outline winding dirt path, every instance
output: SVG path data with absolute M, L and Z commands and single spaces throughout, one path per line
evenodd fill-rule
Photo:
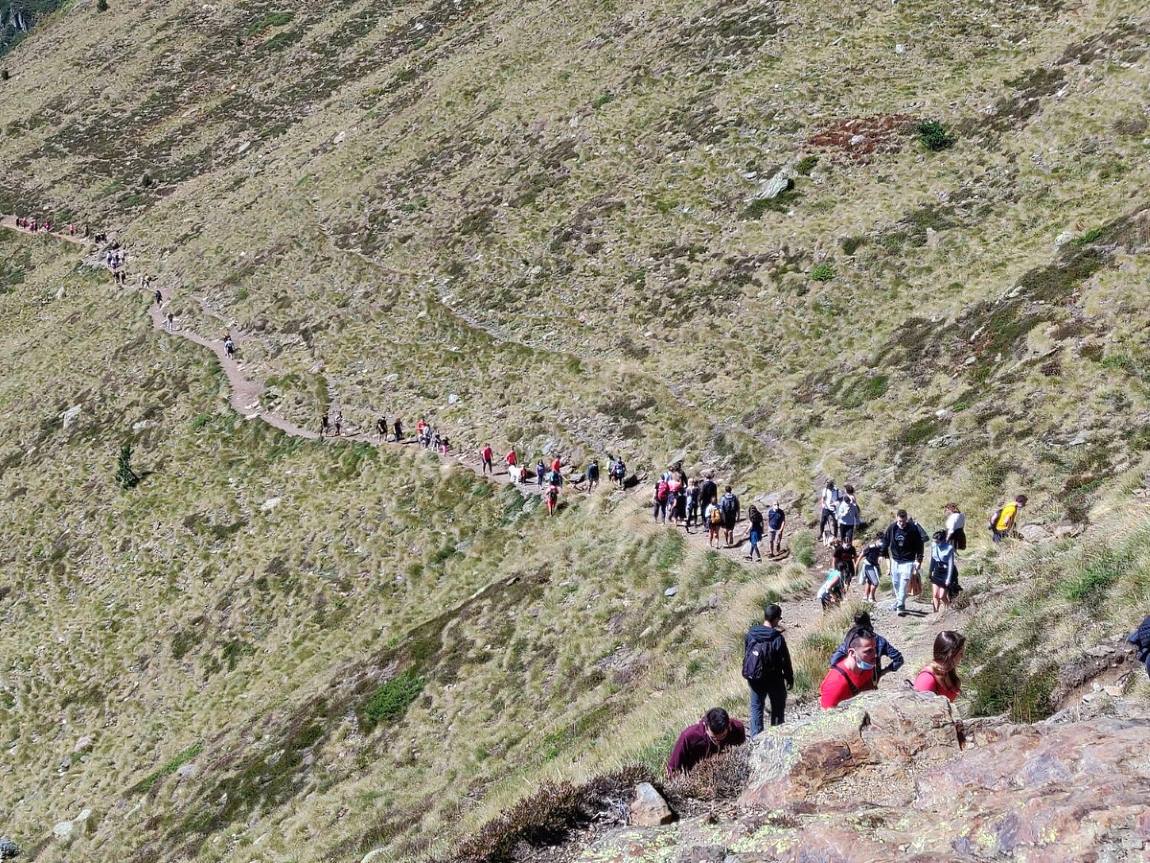
M 318 429 L 305 428 L 261 406 L 264 384 L 246 375 L 241 357 L 228 357 L 222 338 L 209 338 L 179 325 L 178 318 L 170 331 L 168 327 L 167 309 L 174 296 L 168 295 L 162 304 L 151 303 L 148 314 L 154 329 L 168 335 L 185 339 L 213 352 L 224 373 L 230 389 L 229 405 L 245 419 L 262 421 L 288 435 L 313 440 L 321 439 Z M 905 673 L 910 674 L 930 658 L 930 647 L 937 632 L 963 624 L 970 613 L 951 612 L 943 616 L 928 615 L 930 605 L 908 598 L 909 616 L 900 619 L 890 608 L 890 597 L 885 591 L 870 612 L 877 628 L 906 655 Z M 706 531 L 701 529 L 688 533 L 678 526 L 654 524 L 649 512 L 649 484 L 643 482 L 622 494 L 632 503 L 632 511 L 625 514 L 629 528 L 644 533 L 667 530 L 681 531 L 691 552 L 699 555 L 709 550 Z M 498 463 L 494 474 L 484 474 L 476 445 L 447 455 L 437 454 L 443 461 L 456 464 L 499 485 L 513 485 L 524 495 L 541 495 L 544 489 L 533 483 L 513 483 L 504 465 Z M 824 615 L 820 603 L 811 595 L 785 597 L 785 628 L 799 638 L 815 629 Z M 323 440 L 359 442 L 377 446 L 419 446 L 411 437 L 398 443 L 359 431 Z M 742 540 L 714 550 L 752 571 L 766 572 L 766 564 L 747 562 Z M 208 316 L 218 319 L 238 345 L 259 338 L 230 325 L 202 299 L 193 297 Z M 104 266 L 97 254 L 102 251 L 88 238 L 52 233 L 55 238 L 92 250 L 90 265 Z M 815 565 L 809 568 L 818 583 L 829 564 L 829 553 L 817 544 Z M 33 232 L 17 227 L 14 216 L 1 216 L 0 226 L 23 234 L 45 236 L 44 232 Z M 565 486 L 564 495 L 566 505 L 587 493 Z M 803 526 L 791 527 L 786 538 L 788 550 L 797 532 L 808 529 Z M 151 295 L 141 275 L 137 274 L 136 290 Z M 736 539 L 745 532 L 745 521 L 736 529 Z M 614 485 L 605 481 L 599 490 L 612 490 Z M 852 587 L 851 596 L 857 595 L 859 589 Z M 778 562 L 789 561 L 789 554 Z

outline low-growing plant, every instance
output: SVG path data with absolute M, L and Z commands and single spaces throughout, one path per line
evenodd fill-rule
M 929 151 L 936 152 L 948 149 L 956 143 L 957 139 L 942 123 L 932 120 L 920 122 L 916 128 L 916 133 L 921 144 Z
M 422 693 L 425 681 L 423 677 L 410 670 L 395 677 L 378 687 L 363 706 L 361 718 L 365 728 L 370 729 L 383 722 L 391 722 L 402 717 L 410 705 Z
M 131 465 L 132 447 L 128 442 L 122 445 L 117 464 L 116 479 L 122 489 L 129 490 L 136 487 L 140 483 L 140 478 Z
M 834 279 L 836 275 L 835 270 L 832 264 L 828 262 L 824 262 L 817 265 L 811 270 L 810 277 L 813 281 L 820 282 L 828 282 Z
M 815 155 L 808 155 L 799 161 L 796 167 L 796 173 L 802 176 L 809 176 L 812 171 L 819 161 L 819 157 Z

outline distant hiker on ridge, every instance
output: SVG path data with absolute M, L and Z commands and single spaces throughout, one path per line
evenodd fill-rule
M 481 473 L 486 476 L 489 473 L 493 474 L 493 450 L 490 444 L 485 444 L 480 452 L 481 460 Z

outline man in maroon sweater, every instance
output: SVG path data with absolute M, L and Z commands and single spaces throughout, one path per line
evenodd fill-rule
M 729 718 L 728 712 L 721 708 L 713 708 L 697 723 L 687 727 L 678 738 L 667 765 L 667 773 L 669 777 L 679 772 L 687 773 L 701 761 L 729 747 L 741 745 L 747 740 L 744 726 L 740 721 Z

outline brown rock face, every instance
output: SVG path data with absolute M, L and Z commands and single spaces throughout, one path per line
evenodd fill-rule
M 644 831 L 631 828 L 603 836 L 578 859 L 583 863 L 811 863 L 933 863 L 1000 860 L 1043 863 L 1146 863 L 1150 860 L 1150 719 L 1096 719 L 1088 722 L 1015 725 L 974 721 L 970 731 L 978 746 L 960 750 L 958 726 L 944 698 L 894 690 L 868 694 L 801 723 L 770 730 L 752 746 L 750 781 L 736 811 Z
M 629 806 L 629 822 L 632 826 L 645 827 L 653 827 L 667 824 L 674 820 L 674 814 L 662 796 L 650 783 L 645 782 L 637 785 L 634 799 Z

